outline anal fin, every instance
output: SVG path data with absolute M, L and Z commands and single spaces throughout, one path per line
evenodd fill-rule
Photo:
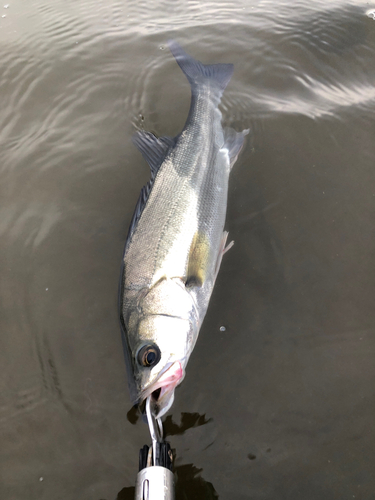
M 249 134 L 250 130 L 248 129 L 244 130 L 241 132 L 236 132 L 233 128 L 227 127 L 224 130 L 224 144 L 221 149 L 227 149 L 230 161 L 230 167 L 232 168 L 237 159 L 240 152 L 244 144 L 245 135 Z
M 229 233 L 226 231 L 224 231 L 222 237 L 216 263 L 215 270 L 215 282 L 220 268 L 223 256 L 234 244 L 234 241 L 231 241 L 227 246 L 226 244 Z

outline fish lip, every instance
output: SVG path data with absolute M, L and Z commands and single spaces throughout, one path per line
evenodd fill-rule
M 161 389 L 158 399 L 160 399 L 164 396 L 169 392 L 173 392 L 176 386 L 180 383 L 184 376 L 184 371 L 182 365 L 180 361 L 176 361 L 172 363 L 169 363 L 156 380 L 145 389 L 142 392 L 139 398 L 139 404 L 142 404 L 145 399 L 158 389 Z

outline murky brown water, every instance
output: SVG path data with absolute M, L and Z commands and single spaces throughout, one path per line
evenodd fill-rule
M 184 124 L 189 104 L 189 85 L 164 45 L 171 36 L 202 62 L 233 62 L 236 70 L 222 103 L 224 122 L 240 130 L 250 127 L 253 133 L 231 176 L 227 227 L 236 246 L 226 255 L 201 334 L 165 426 L 177 455 L 178 499 L 194 499 L 375 499 L 374 363 L 375 339 L 374 277 L 375 143 L 375 22 L 369 12 L 375 8 L 375 2 L 318 1 L 156 2 L 74 0 L 11 0 L 7 8 L 0 6 L 1 113 L 0 192 L 1 275 L 0 286 L 0 429 L 1 457 L 0 498 L 6 500 L 130 499 L 137 471 L 138 449 L 149 440 L 147 428 L 130 410 L 117 314 L 117 286 L 124 239 L 140 189 L 149 177 L 148 168 L 130 140 L 137 126 L 161 135 L 176 135 Z

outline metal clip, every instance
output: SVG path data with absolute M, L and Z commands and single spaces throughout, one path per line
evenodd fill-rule
M 153 456 L 152 460 L 154 465 L 159 465 L 156 463 L 157 455 L 157 443 L 163 443 L 163 431 L 162 422 L 160 418 L 155 418 L 151 411 L 151 394 L 146 400 L 146 414 L 150 433 L 152 441 L 152 452 Z

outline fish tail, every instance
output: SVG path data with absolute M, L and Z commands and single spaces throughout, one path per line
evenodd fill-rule
M 216 64 L 206 65 L 195 59 L 186 53 L 178 43 L 174 40 L 169 40 L 168 45 L 174 57 L 190 83 L 193 91 L 198 87 L 198 88 L 209 83 L 211 87 L 217 90 L 219 99 L 228 84 L 232 76 L 234 68 L 232 64 Z

